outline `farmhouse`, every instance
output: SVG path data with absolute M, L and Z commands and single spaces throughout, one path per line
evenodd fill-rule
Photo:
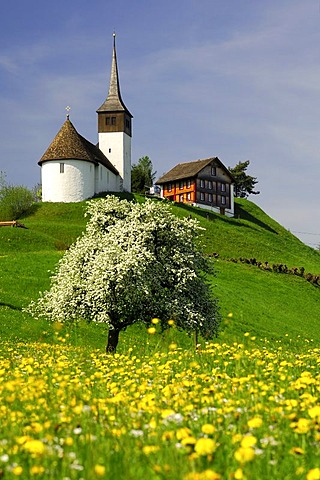
M 234 180 L 230 172 L 217 157 L 211 157 L 206 159 L 183 163 L 178 164 L 156 181 L 160 188 L 162 197 L 173 201 L 186 203 L 203 208 L 211 210 L 230 216 L 234 216 Z
M 111 191 L 115 192 L 126 191 L 131 192 L 131 154 L 132 116 L 121 97 L 117 61 L 115 39 L 115 34 L 113 34 L 113 52 L 108 96 L 102 105 L 97 109 L 98 119 L 98 135 L 99 143 L 94 145 L 79 134 L 69 119 L 69 115 L 59 131 L 38 163 L 41 167 L 42 201 L 67 202 L 76 202 L 84 200 L 102 192 Z

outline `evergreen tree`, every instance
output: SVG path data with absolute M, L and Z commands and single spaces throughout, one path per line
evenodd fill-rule
M 230 172 L 233 176 L 235 181 L 234 188 L 235 188 L 234 193 L 235 197 L 247 198 L 249 194 L 256 194 L 254 195 L 261 193 L 258 191 L 254 191 L 254 186 L 258 183 L 257 178 L 246 174 L 246 171 L 251 161 L 248 160 L 243 162 L 238 162 L 238 164 L 233 168 L 228 167 Z
M 133 164 L 131 172 L 131 188 L 132 192 L 141 193 L 145 193 L 146 189 L 152 187 L 157 172 L 153 172 L 153 167 L 152 162 L 148 156 L 144 156 L 139 159 L 138 164 Z

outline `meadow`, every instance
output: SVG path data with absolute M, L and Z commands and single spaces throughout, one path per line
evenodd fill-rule
M 157 339 L 158 333 L 150 334 L 143 351 L 134 344 L 126 345 L 128 352 L 107 356 L 99 349 L 70 346 L 68 331 L 62 325 L 56 324 L 54 338 L 50 343 L 40 342 L 24 343 L 2 342 L 0 357 L 1 430 L 0 441 L 0 478 L 87 479 L 105 478 L 194 480 L 243 479 L 319 479 L 320 401 L 319 347 L 302 339 L 299 353 L 290 352 L 280 343 L 259 342 L 246 331 L 241 342 L 227 343 L 209 342 L 197 351 L 179 347 L 173 342 L 177 335 L 173 326 L 166 339 Z
M 194 339 L 177 330 L 174 324 L 162 335 L 156 319 L 150 319 L 150 328 L 132 327 L 121 334 L 118 352 L 114 355 L 105 355 L 106 326 L 91 324 L 65 325 L 33 321 L 22 309 L 44 289 L 48 288 L 50 274 L 63 252 L 84 229 L 84 205 L 41 205 L 22 220 L 29 229 L 0 229 L 0 479 L 31 478 L 69 480 L 114 479 L 222 480 L 233 479 L 320 479 L 320 411 L 319 289 L 302 278 L 265 271 L 251 265 L 231 262 L 231 258 L 243 257 L 304 267 L 312 273 L 320 273 L 320 253 L 304 245 L 250 202 L 239 200 L 237 218 L 231 219 L 179 206 L 173 207 L 178 215 L 194 215 L 206 229 L 203 240 L 208 255 L 216 254 L 215 265 L 216 275 L 209 278 L 220 301 L 223 320 L 219 337 L 195 346 Z

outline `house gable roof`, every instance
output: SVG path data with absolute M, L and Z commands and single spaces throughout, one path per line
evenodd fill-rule
M 59 131 L 38 163 L 40 165 L 44 162 L 58 160 L 74 159 L 87 161 L 96 164 L 101 164 L 117 175 L 119 175 L 118 171 L 98 147 L 94 145 L 79 134 L 69 119 L 68 117 Z
M 211 157 L 206 159 L 201 159 L 194 161 L 190 162 L 180 163 L 174 167 L 168 172 L 158 179 L 155 183 L 158 184 L 162 184 L 168 182 L 185 179 L 186 178 L 193 177 L 199 174 L 201 170 L 212 163 L 213 163 L 223 169 L 228 175 L 233 182 L 233 177 L 232 175 L 219 159 L 218 157 Z

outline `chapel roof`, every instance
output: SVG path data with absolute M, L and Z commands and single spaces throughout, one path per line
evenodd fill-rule
M 182 163 L 178 164 L 158 179 L 155 183 L 160 184 L 177 180 L 181 180 L 187 178 L 196 176 L 201 170 L 212 163 L 222 168 L 229 176 L 232 181 L 234 179 L 229 171 L 223 164 L 218 157 L 211 157 L 206 159 L 201 159 L 194 161 Z
M 79 134 L 68 117 L 50 145 L 41 158 L 38 163 L 40 165 L 44 162 L 48 161 L 61 160 L 74 159 L 87 161 L 96 164 L 101 164 L 117 175 L 120 173 L 112 164 L 99 148 L 87 140 Z

